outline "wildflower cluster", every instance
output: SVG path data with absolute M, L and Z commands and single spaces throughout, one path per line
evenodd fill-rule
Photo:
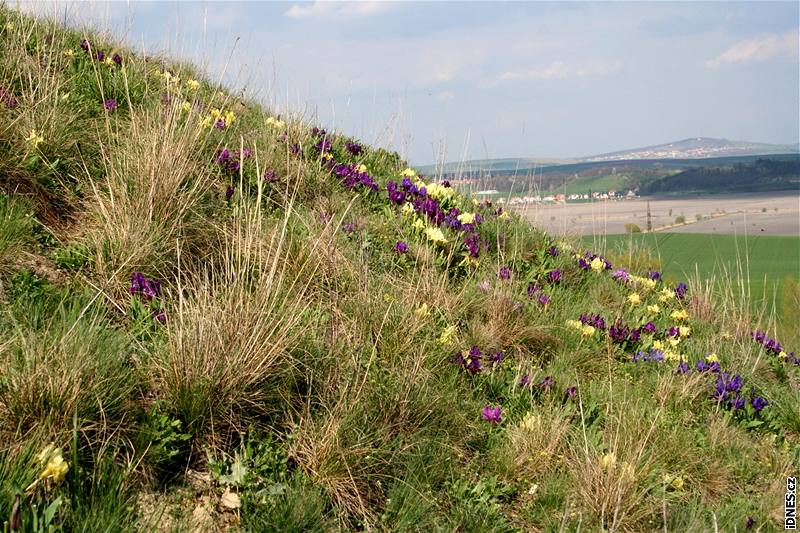
M 608 260 L 601 256 L 588 251 L 587 251 L 582 255 L 576 253 L 576 259 L 578 259 L 578 265 L 582 270 L 600 272 L 605 270 L 609 270 L 612 268 L 612 264 Z
M 14 109 L 18 107 L 19 103 L 13 92 L 0 85 L 0 105 L 2 105 L 8 109 Z
M 506 357 L 501 351 L 495 351 L 489 354 L 484 355 L 478 346 L 472 346 L 466 354 L 462 352 L 457 353 L 454 358 L 455 363 L 463 368 L 468 373 L 473 375 L 481 372 L 484 368 L 484 362 L 491 368 L 499 366 Z
M 107 66 L 111 67 L 118 66 L 122 66 L 123 60 L 122 56 L 118 53 L 108 54 L 102 50 L 94 50 L 92 45 L 89 40 L 83 39 L 80 45 L 81 49 L 93 60 L 102 63 Z M 73 55 L 69 53 L 68 56 Z
M 129 290 L 130 295 L 138 295 L 143 297 L 150 304 L 152 317 L 162 324 L 166 322 L 166 315 L 163 309 L 153 305 L 154 299 L 158 298 L 162 293 L 160 281 L 153 279 L 149 279 L 140 272 L 133 272 L 131 279 L 131 284 Z
M 800 358 L 796 357 L 794 352 L 787 353 L 783 349 L 781 343 L 774 339 L 767 337 L 766 333 L 762 331 L 754 331 L 751 335 L 754 341 L 762 345 L 769 353 L 773 353 L 775 355 L 782 361 L 786 361 L 800 366 Z

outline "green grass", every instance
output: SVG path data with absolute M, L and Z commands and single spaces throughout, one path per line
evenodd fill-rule
M 772 317 L 747 314 L 726 292 L 691 279 L 686 299 L 672 297 L 687 268 L 668 265 L 668 279 L 646 286 L 619 282 L 595 259 L 597 271 L 579 266 L 580 243 L 558 242 L 519 217 L 427 181 L 425 205 L 481 222 L 462 229 L 391 201 L 388 190 L 411 172 L 398 154 L 326 136 L 300 117 L 284 116 L 278 126 L 272 112 L 207 81 L 194 67 L 152 57 L 146 62 L 103 37 L 36 21 L 0 6 L 0 86 L 14 94 L 19 105 L 0 104 L 0 493 L 0 525 L 22 531 L 421 531 L 741 531 L 751 516 L 761 531 L 778 531 L 784 479 L 800 461 L 800 368 L 750 339 L 753 328 L 782 336 Z M 676 373 L 678 359 L 694 366 L 713 351 L 725 371 L 741 375 L 743 399 L 766 398 L 768 407 L 735 409 L 713 397 L 716 373 Z M 572 323 L 584 313 L 636 330 L 653 321 L 656 333 L 622 339 Z M 650 252 L 612 257 L 641 276 L 659 262 Z M 96 50 L 122 54 L 122 64 L 99 61 L 79 46 L 85 36 Z M 633 356 L 662 342 L 667 362 L 633 362 Z M 764 257 L 787 246 L 747 242 Z M 203 126 L 218 115 L 236 117 L 222 128 Z M 678 324 L 690 327 L 679 340 L 668 334 Z M 102 109 L 109 95 L 119 102 L 116 110 Z M 347 168 L 356 168 L 360 184 L 350 184 Z M 779 336 L 788 352 L 800 342 Z M 492 407 L 501 407 L 500 421 L 490 417 Z M 751 277 L 762 274 L 751 259 Z M 720 258 L 736 257 L 721 247 Z

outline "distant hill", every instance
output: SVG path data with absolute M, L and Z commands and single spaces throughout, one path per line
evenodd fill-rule
M 781 145 L 698 137 L 669 143 L 596 155 L 585 158 L 582 161 L 605 161 L 647 159 L 696 159 L 722 157 L 795 153 L 800 151 L 800 145 Z
M 616 161 L 706 159 L 716 158 L 800 153 L 800 144 L 772 144 L 699 137 L 663 144 L 617 151 L 589 156 L 572 158 L 552 158 L 540 157 L 483 159 L 418 166 L 418 171 L 428 174 L 442 174 L 446 175 L 488 173 L 493 175 L 523 173 L 527 170 L 548 168 L 563 165 Z

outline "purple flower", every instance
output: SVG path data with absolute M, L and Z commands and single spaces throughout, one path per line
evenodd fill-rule
M 766 337 L 766 333 L 761 331 L 753 331 L 752 336 L 756 342 L 762 343 L 765 341 Z
M 141 272 L 133 272 L 131 279 L 131 285 L 128 292 L 133 295 L 140 294 L 144 296 L 148 301 L 155 297 L 160 296 L 161 292 L 160 282 L 158 280 L 146 278 Z
M 584 270 L 588 270 L 590 269 L 590 265 L 584 258 L 580 258 L 579 261 L 579 268 L 583 269 Z
M 547 273 L 547 281 L 550 283 L 556 283 L 560 281 L 562 277 L 562 273 L 560 269 L 555 269 Z
M 687 374 L 689 371 L 689 366 L 687 362 L 683 361 L 681 361 L 678 365 L 676 371 L 676 373 L 681 374 Z
M 647 322 L 642 328 L 643 332 L 652 334 L 656 332 L 656 327 L 654 323 L 652 322 Z
M 502 280 L 506 280 L 510 279 L 511 275 L 511 274 L 510 270 L 508 266 L 504 266 L 499 269 L 498 277 Z
M 159 322 L 159 323 L 164 324 L 166 323 L 166 315 L 164 310 L 162 309 L 153 309 L 152 314 L 153 318 Z
M 754 519 L 750 516 L 748 516 L 746 521 L 745 528 L 747 530 L 751 530 L 754 525 Z
M 539 287 L 535 284 L 531 282 L 528 285 L 527 290 L 527 294 L 529 298 L 532 298 L 535 294 L 535 293 L 539 291 Z
M 277 181 L 277 177 L 275 172 L 274 171 L 270 169 L 266 169 L 263 175 L 263 179 L 268 183 L 272 183 Z
M 630 332 L 629 328 L 622 323 L 619 318 L 608 330 L 609 335 L 614 342 L 621 343 L 625 342 L 628 338 Z
M 574 398 L 576 396 L 577 392 L 577 387 L 575 386 L 569 386 L 565 391 L 565 393 L 566 397 L 570 398 Z
M 83 50 L 88 52 L 89 51 L 91 47 L 90 43 L 87 39 L 83 39 L 80 46 Z
M 554 379 L 552 376 L 548 375 L 538 384 L 539 387 L 544 389 L 547 390 L 551 389 L 554 385 Z
M 359 143 L 347 140 L 345 144 L 345 148 L 351 155 L 356 156 L 360 155 L 362 153 L 363 149 Z
M 215 124 L 215 127 L 220 130 L 224 130 L 226 128 L 226 124 L 224 119 L 222 118 L 218 118 Z
M 397 241 L 394 248 L 397 253 L 400 254 L 404 254 L 408 252 L 408 244 L 402 241 Z
M 353 222 L 347 222 L 342 226 L 342 230 L 346 233 L 350 233 L 354 232 L 356 228 L 356 224 Z
M 122 63 L 122 58 L 119 54 L 115 54 L 112 56 L 112 60 L 116 65 L 120 66 Z
M 488 357 L 488 360 L 494 365 L 499 365 L 505 358 L 504 354 L 500 351 L 496 351 Z
M 543 293 L 541 293 L 537 299 L 539 304 L 544 306 L 549 304 L 551 301 L 551 297 Z
M 768 401 L 762 397 L 758 396 L 753 396 L 751 399 L 751 404 L 756 411 L 759 412 L 767 406 L 770 405 Z
M 547 253 L 552 257 L 557 257 L 559 254 L 558 250 L 556 247 L 552 246 L 553 247 L 548 248 Z
M 531 380 L 529 375 L 527 374 L 520 379 L 519 384 L 520 387 L 524 388 L 530 385 Z
M 230 201 L 234 193 L 234 188 L 230 185 L 228 185 L 226 189 L 225 195 L 226 201 Z
M 482 409 L 482 419 L 488 422 L 495 424 L 501 424 L 501 406 L 493 407 L 487 406 Z
M 114 99 L 108 99 L 104 102 L 103 106 L 105 110 L 107 110 L 112 111 L 117 109 L 118 107 L 117 101 Z
M 734 410 L 743 409 L 745 405 L 745 398 L 743 397 L 739 394 L 738 393 L 735 397 L 730 400 L 730 405 Z
M 655 271 L 650 271 L 648 274 L 649 279 L 656 281 L 660 280 L 661 279 L 661 275 L 659 272 Z
M 682 282 L 678 284 L 678 285 L 675 289 L 675 294 L 678 299 L 682 299 L 685 297 L 687 290 L 687 286 Z
M 626 282 L 629 280 L 629 275 L 625 269 L 620 268 L 620 269 L 615 270 L 611 275 L 612 279 L 619 281 Z
M 105 54 L 102 50 L 97 52 L 96 53 L 94 56 L 95 59 L 100 62 L 104 61 L 105 57 Z

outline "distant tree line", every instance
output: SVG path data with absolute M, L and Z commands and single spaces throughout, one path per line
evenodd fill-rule
M 640 194 L 702 192 L 749 192 L 771 190 L 795 189 L 800 187 L 800 160 L 776 160 L 764 158 L 751 162 L 693 168 L 642 184 Z

